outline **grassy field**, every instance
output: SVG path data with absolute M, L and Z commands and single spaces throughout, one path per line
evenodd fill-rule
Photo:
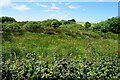
M 71 79 L 74 80 L 74 79 L 78 80 L 82 79 L 83 80 L 92 80 L 97 79 L 101 80 L 106 79 L 116 79 L 120 78 L 119 70 L 120 62 L 119 58 L 117 58 L 118 56 L 118 35 L 110 32 L 106 33 L 100 32 L 94 32 L 87 30 L 82 30 L 78 28 L 46 28 L 44 29 L 38 29 L 33 31 L 13 32 L 3 32 L 2 48 L 2 52 L 3 60 L 2 58 L 3 63 L 2 74 L 2 78 L 5 80 L 13 80 L 11 79 L 18 80 L 27 80 L 25 79 L 32 80 L 59 80 L 57 79 L 64 80 L 68 79 L 67 80 Z
M 10 58 L 10 54 L 14 55 L 14 52 L 17 56 L 17 57 L 25 55 L 25 53 L 33 53 L 40 54 L 42 58 L 43 57 L 49 57 L 53 55 L 57 55 L 61 57 L 65 56 L 68 57 L 76 57 L 81 56 L 81 58 L 88 57 L 90 57 L 90 54 L 94 53 L 95 58 L 98 56 L 102 55 L 109 56 L 113 56 L 117 55 L 118 47 L 117 34 L 110 33 L 94 32 L 81 30 L 73 29 L 46 29 L 42 32 L 34 33 L 26 31 L 23 35 L 19 36 L 18 35 L 14 36 L 12 34 L 12 41 L 4 41 L 3 39 L 3 43 L 2 47 L 3 51 L 3 55 L 5 55 L 5 59 L 9 59 Z

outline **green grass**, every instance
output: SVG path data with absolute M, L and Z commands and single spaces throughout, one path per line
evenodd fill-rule
M 102 55 L 109 56 L 113 56 L 117 55 L 118 45 L 117 39 L 117 35 L 112 33 L 108 33 L 94 32 L 82 30 L 76 29 L 72 29 L 62 28 L 64 29 L 59 28 L 57 29 L 46 29 L 42 32 L 35 33 L 29 32 L 28 31 L 24 33 L 25 34 L 20 36 L 18 35 L 14 36 L 14 34 L 12 37 L 13 41 L 4 41 L 3 39 L 3 43 L 2 47 L 3 51 L 3 55 L 5 58 L 5 60 L 9 59 L 11 54 L 14 56 L 16 53 L 16 56 L 21 58 L 21 57 L 25 55 L 25 53 L 34 53 L 39 54 L 44 58 L 48 57 L 49 59 L 51 55 L 56 55 L 60 57 L 65 57 L 65 56 L 70 58 L 72 57 L 76 57 L 81 56 L 82 58 L 86 57 L 90 57 L 90 55 L 93 51 L 94 53 L 95 58 Z M 94 48 L 94 50 L 90 49 L 93 48 Z M 53 33 L 55 34 L 50 34 Z M 92 45 L 89 44 L 91 43 Z
M 2 79 L 7 80 L 13 80 L 11 79 L 18 80 L 59 80 L 57 79 L 63 80 L 67 79 L 86 80 L 96 80 L 96 79 L 100 80 L 104 80 L 104 79 L 108 80 L 119 79 L 120 77 L 119 70 L 120 72 L 120 60 L 118 57 L 118 35 L 110 32 L 109 33 L 95 32 L 90 31 L 82 30 L 78 28 L 55 28 L 57 29 L 51 28 L 46 28 L 44 29 L 39 29 L 32 31 L 32 29 L 29 33 L 28 31 L 22 32 L 24 31 L 16 32 L 3 32 L 2 47 L 2 57 L 3 55 L 2 62 L 3 62 L 2 67 L 2 72 L 1 69 L 2 75 Z

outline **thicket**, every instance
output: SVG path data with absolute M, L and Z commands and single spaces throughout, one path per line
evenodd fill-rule
M 91 27 L 91 22 L 90 24 L 87 20 L 87 22 L 85 22 L 84 27 L 87 28 Z
M 2 23 L 7 22 L 16 22 L 16 20 L 14 18 L 5 16 L 5 18 L 3 15 L 1 18 L 0 16 L 0 20 L 2 20 Z
M 19 24 L 15 22 L 10 23 L 12 22 L 5 22 L 3 23 L 2 24 L 2 30 L 4 31 L 5 30 L 9 30 L 7 29 L 12 30 L 19 30 L 20 28 Z
M 63 24 L 65 25 L 60 25 L 60 28 L 81 28 L 83 26 L 80 24 Z
M 32 30 L 30 29 L 36 30 L 34 29 L 43 28 L 41 26 L 41 22 L 37 22 L 33 21 L 31 22 L 27 22 L 23 27 L 27 30 Z
M 53 80 L 59 80 L 57 79 L 68 80 L 70 79 L 74 80 L 74 79 L 78 80 L 82 79 L 83 80 L 109 80 L 116 80 L 120 78 L 120 59 L 118 58 L 114 58 L 114 59 L 110 57 L 100 57 L 96 59 L 98 60 L 84 58 L 83 60 L 77 59 L 79 60 L 74 59 L 60 58 L 55 55 L 49 60 L 43 59 L 41 59 L 41 56 L 37 55 L 34 53 L 30 54 L 26 53 L 26 56 L 21 59 L 16 59 L 15 61 L 10 59 L 9 60 L 4 62 L 3 64 L 2 71 L 2 79 L 5 80 L 13 80 L 11 79 L 18 80 Z M 3 59 L 4 61 L 4 58 Z
M 120 16 L 119 18 L 115 17 L 109 19 L 108 20 L 104 21 L 101 22 L 96 24 L 93 28 L 93 31 L 98 31 L 107 32 L 120 33 Z

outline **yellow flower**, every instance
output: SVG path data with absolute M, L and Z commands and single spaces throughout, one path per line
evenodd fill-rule
M 15 65 L 18 67 L 19 67 L 19 65 Z

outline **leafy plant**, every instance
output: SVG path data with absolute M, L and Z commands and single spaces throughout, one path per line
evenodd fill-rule
M 85 22 L 84 27 L 87 28 L 91 27 L 91 23 L 87 22 Z
M 51 24 L 52 27 L 56 28 L 60 26 L 61 25 L 63 25 L 58 21 L 53 21 Z
M 100 57 L 96 59 L 98 60 L 92 60 L 85 58 L 81 60 L 76 60 L 68 59 L 64 57 L 65 58 L 60 58 L 56 56 L 53 56 L 51 59 L 51 61 L 49 61 L 45 59 L 41 59 L 40 56 L 34 53 L 30 53 L 29 55 L 27 52 L 26 56 L 21 59 L 17 59 L 14 61 L 10 60 L 3 62 L 2 71 L 2 79 L 8 80 L 9 79 L 31 79 L 35 80 L 44 79 L 77 79 L 77 80 L 82 79 L 88 79 L 86 80 L 93 79 L 119 79 L 120 77 L 119 73 L 120 69 L 120 62 L 119 58 L 113 58 L 115 59 L 108 57 Z

